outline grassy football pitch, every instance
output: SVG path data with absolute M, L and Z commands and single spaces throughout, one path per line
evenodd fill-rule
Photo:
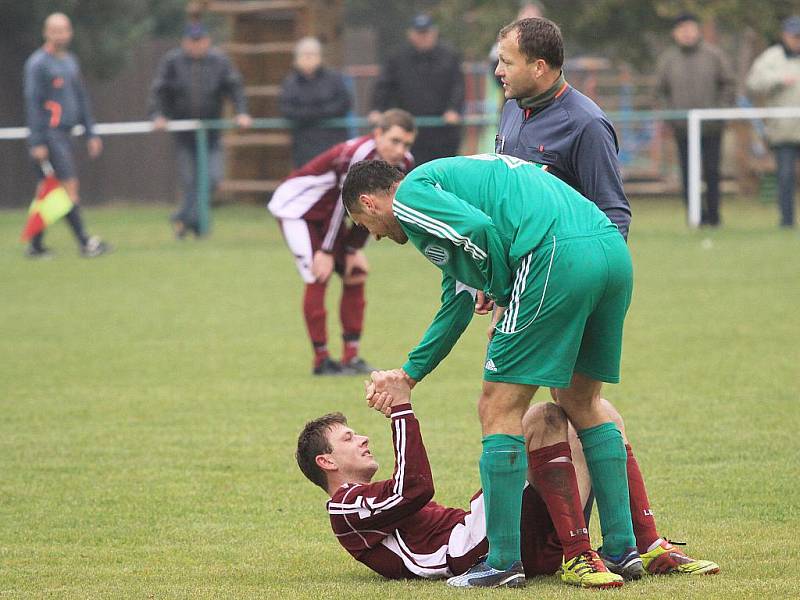
M 391 475 L 392 457 L 387 420 L 364 407 L 359 378 L 311 378 L 310 353 L 300 312 L 301 285 L 275 224 L 260 207 L 219 208 L 210 240 L 176 243 L 168 233 L 166 207 L 87 209 L 88 224 L 117 247 L 115 254 L 95 260 L 79 259 L 65 224 L 56 224 L 47 241 L 58 253 L 52 261 L 28 262 L 17 240 L 24 212 L 0 212 L 0 279 L 2 283 L 0 354 L 0 598 L 346 598 L 581 597 L 593 593 L 563 586 L 555 577 L 533 580 L 525 591 L 484 592 L 449 590 L 440 582 L 386 582 L 353 560 L 336 543 L 325 516 L 323 492 L 302 478 L 292 459 L 297 433 L 306 420 L 332 410 L 344 411 L 354 429 L 369 434 L 384 477 Z M 703 578 L 649 578 L 603 594 L 617 598 L 796 598 L 800 542 L 800 393 L 800 233 L 777 230 L 775 207 L 730 199 L 724 207 L 725 227 L 717 231 L 687 231 L 678 202 L 635 201 L 631 244 L 636 270 L 634 301 L 627 320 L 622 383 L 605 391 L 622 413 L 647 482 L 662 534 L 690 542 L 686 552 L 720 562 L 722 574 Z M 478 485 L 479 430 L 475 407 L 482 370 L 485 322 L 477 318 L 452 354 L 414 393 L 441 503 L 464 507 Z M 413 249 L 384 241 L 367 247 L 372 269 L 363 355 L 377 366 L 398 367 L 438 307 L 439 271 Z M 339 354 L 338 281 L 329 290 L 330 346 Z

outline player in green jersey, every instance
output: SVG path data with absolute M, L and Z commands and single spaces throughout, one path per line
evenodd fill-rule
M 483 434 L 483 451 L 480 461 L 481 480 L 487 500 L 487 529 L 490 548 L 488 559 L 453 584 L 479 586 L 503 580 L 503 572 L 519 570 L 519 516 L 526 461 L 521 419 L 539 385 L 555 388 L 557 400 L 578 431 L 585 452 L 599 508 L 604 550 L 616 555 L 633 548 L 632 559 L 640 562 L 631 523 L 626 470 L 626 452 L 622 437 L 600 401 L 601 382 L 618 383 L 623 323 L 632 292 L 632 267 L 627 245 L 614 224 L 591 202 L 553 176 L 520 159 L 502 155 L 486 154 L 437 160 L 417 168 L 406 177 L 382 161 L 366 161 L 352 167 L 343 188 L 343 201 L 354 222 L 364 226 L 378 239 L 386 236 L 401 244 L 410 241 L 443 272 L 442 305 L 419 345 L 412 351 L 402 369 L 412 384 L 425 377 L 446 356 L 471 319 L 477 301 L 480 306 L 484 295 L 498 307 L 492 320 L 495 331 L 488 348 L 479 411 Z

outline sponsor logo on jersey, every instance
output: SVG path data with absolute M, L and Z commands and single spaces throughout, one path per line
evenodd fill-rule
M 438 266 L 444 266 L 449 260 L 450 256 L 447 249 L 438 245 L 432 244 L 426 246 L 423 252 L 426 257 L 433 263 Z
M 487 370 L 495 372 L 498 370 L 494 363 L 492 359 L 491 358 L 486 361 L 486 362 L 484 366 L 485 370 Z

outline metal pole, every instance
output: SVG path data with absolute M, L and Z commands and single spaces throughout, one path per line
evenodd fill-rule
M 208 131 L 202 124 L 196 131 L 196 157 L 198 228 L 200 235 L 204 235 L 208 234 L 210 227 L 210 189 L 209 166 Z
M 688 129 L 687 133 L 688 143 L 688 225 L 693 228 L 699 227 L 701 222 L 701 124 L 700 117 L 695 110 L 690 110 L 687 115 L 688 123 Z

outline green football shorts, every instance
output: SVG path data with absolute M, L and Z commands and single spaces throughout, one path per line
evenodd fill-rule
M 631 300 L 633 280 L 631 257 L 623 237 L 615 231 L 601 234 L 555 239 L 530 253 L 522 261 L 515 274 L 511 299 L 488 347 L 484 371 L 484 380 L 564 388 L 569 387 L 574 371 L 603 382 L 618 383 L 624 319 Z

